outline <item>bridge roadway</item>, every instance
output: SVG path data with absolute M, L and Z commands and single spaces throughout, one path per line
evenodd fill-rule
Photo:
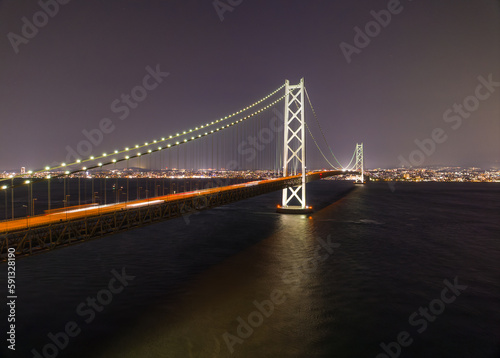
M 30 217 L 25 217 L 0 223 L 0 259 L 4 259 L 9 247 L 15 247 L 18 255 L 26 255 L 60 246 L 64 246 L 74 243 L 138 227 L 187 214 L 194 211 L 206 209 L 300 184 L 301 180 L 301 175 L 248 182 L 244 183 L 179 193 L 120 203 L 87 207 L 69 207 L 60 212 Z M 342 174 L 355 174 L 355 171 L 310 171 L 306 175 L 307 182 Z

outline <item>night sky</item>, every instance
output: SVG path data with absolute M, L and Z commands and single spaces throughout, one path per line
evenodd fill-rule
M 0 170 L 18 170 L 22 166 L 35 169 L 66 157 L 66 146 L 73 146 L 84 138 L 82 131 L 97 128 L 102 117 L 112 118 L 116 127 L 94 151 L 99 154 L 220 118 L 252 103 L 279 87 L 287 79 L 296 84 L 302 76 L 330 144 L 341 161 L 349 161 L 356 142 L 364 142 L 366 167 L 371 168 L 400 166 L 402 157 L 408 159 L 418 147 L 414 140 L 430 139 L 435 128 L 442 128 L 440 142 L 421 164 L 477 165 L 486 168 L 500 166 L 500 2 L 491 0 L 402 0 L 399 6 L 392 0 L 287 1 L 283 0 L 219 0 L 233 10 L 218 14 L 211 0 L 148 1 L 116 0 L 73 0 L 61 6 L 31 38 L 21 43 L 23 16 L 31 21 L 41 7 L 37 1 L 9 0 L 0 2 Z M 113 101 L 143 82 L 147 66 L 157 67 L 170 74 L 122 121 L 109 108 Z M 374 20 L 372 13 L 389 7 L 395 12 L 379 33 L 347 60 L 340 46 L 354 46 L 355 26 L 365 31 L 366 24 Z M 467 105 L 475 109 L 458 120 L 455 112 L 445 121 L 442 116 L 472 95 Z M 484 99 L 477 99 L 476 89 L 481 83 L 480 76 L 495 83 L 478 91 Z

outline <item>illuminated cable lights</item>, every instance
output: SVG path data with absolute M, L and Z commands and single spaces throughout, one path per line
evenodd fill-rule
M 195 127 L 195 129 L 190 129 L 189 133 L 207 127 L 228 119 L 236 115 L 248 110 L 265 101 L 274 95 L 278 92 L 285 87 L 285 83 L 278 88 L 264 97 L 250 105 L 232 114 L 206 124 Z M 91 156 L 87 159 L 78 159 L 72 163 L 61 163 L 61 166 L 52 167 L 52 168 L 46 166 L 44 170 L 53 170 L 61 167 L 72 166 L 72 165 L 84 162 L 91 161 L 109 156 L 111 154 L 103 153 L 103 155 L 97 157 Z M 281 97 L 281 98 L 260 110 L 259 110 L 252 114 L 236 122 L 236 124 L 259 113 L 273 105 L 283 99 L 285 96 Z M 114 150 L 113 154 L 118 154 L 130 151 L 131 150 L 129 147 L 125 147 L 125 149 L 121 151 L 118 150 Z M 196 138 L 190 138 L 193 140 L 208 135 L 209 133 L 205 131 L 205 135 L 200 135 Z M 218 131 L 224 129 L 230 126 L 230 123 L 220 128 L 216 130 Z M 177 136 L 169 135 L 169 139 L 180 136 L 179 132 L 176 135 Z M 165 141 L 167 137 L 162 137 L 160 141 Z M 155 139 L 151 142 L 156 143 L 159 141 Z M 149 145 L 149 142 L 147 142 L 143 145 L 145 146 Z M 134 147 L 139 148 L 144 147 L 137 145 Z M 183 131 L 183 135 L 184 134 L 188 133 L 187 131 Z M 125 159 L 129 159 L 131 157 L 127 156 Z M 213 129 L 210 133 L 214 133 Z M 176 141 L 176 145 L 180 144 Z M 85 166 L 83 170 L 87 170 Z M 36 173 L 44 171 L 40 170 Z M 185 139 L 184 143 L 188 141 Z M 31 170 L 29 174 L 33 173 Z M 172 147 L 170 145 L 166 147 Z M 109 163 L 103 165 L 111 164 Z

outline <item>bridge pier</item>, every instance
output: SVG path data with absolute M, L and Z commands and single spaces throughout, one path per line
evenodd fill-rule
M 284 207 L 278 206 L 277 210 L 276 211 L 277 213 L 288 214 L 309 214 L 313 212 L 313 211 L 312 207 L 308 207 L 307 205 L 304 209 L 300 206 L 288 206 Z

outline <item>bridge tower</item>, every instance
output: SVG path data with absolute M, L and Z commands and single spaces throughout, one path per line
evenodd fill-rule
M 364 177 L 364 173 L 363 152 L 363 143 L 359 144 L 356 144 L 356 158 L 355 171 L 361 172 L 360 173 L 360 175 L 356 178 L 355 183 L 358 184 L 364 184 L 365 182 Z
M 284 138 L 283 177 L 294 175 L 301 174 L 301 184 L 297 186 L 283 189 L 282 196 L 282 205 L 278 207 L 278 212 L 283 213 L 293 213 L 300 214 L 312 212 L 312 208 L 306 205 L 306 158 L 305 133 L 304 98 L 305 94 L 304 89 L 304 80 L 303 77 L 298 85 L 290 85 L 287 79 L 285 83 L 285 99 L 284 122 Z M 289 205 L 294 198 L 297 199 L 299 205 Z

